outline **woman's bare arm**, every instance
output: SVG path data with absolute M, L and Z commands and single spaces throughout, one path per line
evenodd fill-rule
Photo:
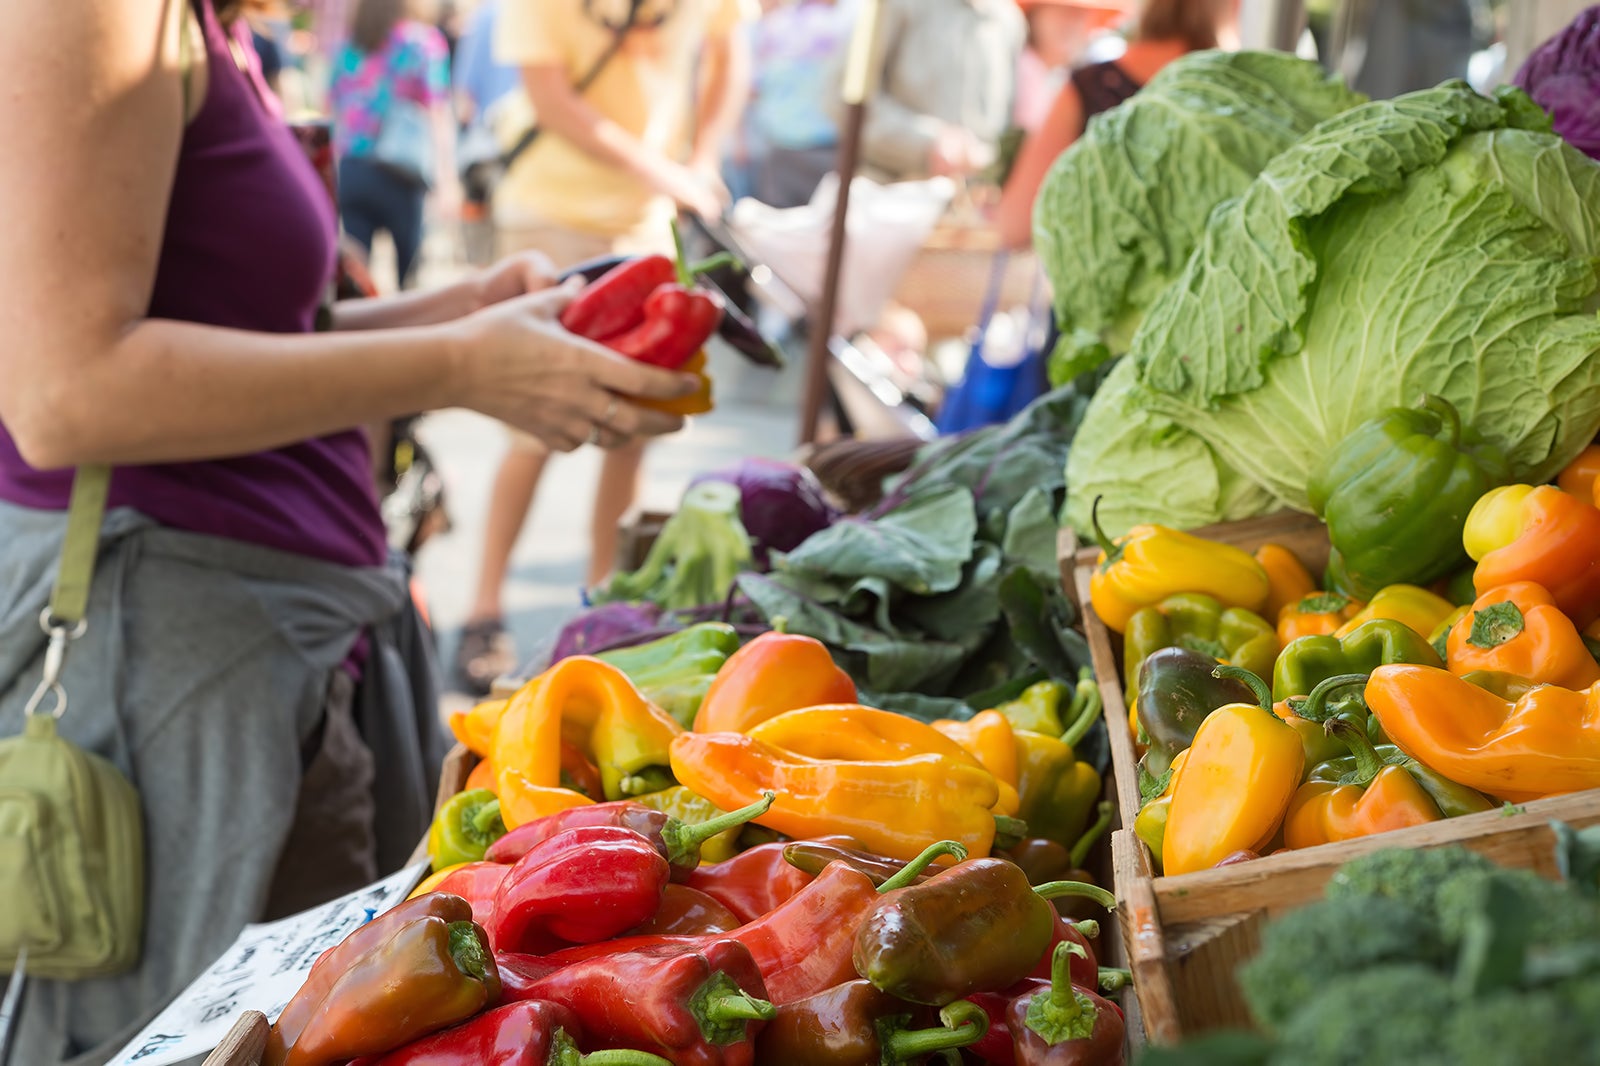
M 1025 138 L 1003 191 L 996 215 L 996 224 L 1003 246 L 1010 248 L 1027 248 L 1031 243 L 1034 205 L 1046 175 L 1056 159 L 1076 140 L 1083 123 L 1081 101 L 1075 87 L 1069 82 L 1060 90 L 1047 118 L 1037 131 Z
M 41 469 L 98 461 L 130 463 L 199 459 L 243 453 L 431 407 L 458 404 L 484 411 L 570 447 L 610 410 L 611 391 L 637 395 L 678 395 L 689 387 L 675 376 L 630 363 L 562 332 L 551 320 L 558 298 L 526 296 L 447 326 L 296 336 L 266 335 L 146 318 L 182 129 L 176 21 L 166 6 L 187 0 L 9 0 L 0 6 L 0 68 L 9 71 L 9 88 L 0 95 L 0 125 L 10 139 L 0 165 L 0 203 L 8 205 L 9 227 L 0 254 L 0 416 L 27 461 Z M 610 423 L 620 434 L 665 432 L 678 423 L 624 403 Z

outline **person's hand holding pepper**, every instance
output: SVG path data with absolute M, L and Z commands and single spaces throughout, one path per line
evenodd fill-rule
M 451 379 L 443 384 L 454 404 L 478 410 L 529 433 L 554 450 L 569 451 L 586 442 L 613 449 L 637 438 L 672 433 L 683 426 L 683 417 L 642 408 L 630 399 L 675 399 L 693 394 L 702 384 L 696 375 L 671 372 L 633 361 L 561 328 L 556 317 L 583 285 L 576 279 L 563 286 L 499 302 L 446 327 Z

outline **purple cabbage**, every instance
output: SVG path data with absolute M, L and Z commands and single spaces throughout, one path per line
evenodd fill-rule
M 1515 76 L 1514 83 L 1526 92 L 1551 115 L 1554 130 L 1575 148 L 1600 160 L 1600 4 L 1584 10 L 1564 29 L 1539 46 L 1524 62 Z
M 733 467 L 697 476 L 691 485 L 709 481 L 727 482 L 738 488 L 741 494 L 741 520 L 751 540 L 755 565 L 763 571 L 768 568 L 770 551 L 791 552 L 813 534 L 828 527 L 839 517 L 839 513 L 827 500 L 822 486 L 810 470 L 780 461 L 749 457 Z
M 595 653 L 625 644 L 630 637 L 654 632 L 658 627 L 661 611 L 656 605 L 646 602 L 637 603 L 613 602 L 586 609 L 566 625 L 558 634 L 548 660 L 552 664 L 569 656 Z

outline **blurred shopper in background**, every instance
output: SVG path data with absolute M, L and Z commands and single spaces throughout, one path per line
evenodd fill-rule
M 854 0 L 791 0 L 767 13 L 756 27 L 754 38 L 754 81 L 748 125 L 763 154 L 755 164 L 754 197 L 774 207 L 794 207 L 808 202 L 823 176 L 835 168 L 839 130 L 827 101 L 838 94 L 838 83 L 831 79 L 851 33 L 856 6 Z
M 1379 100 L 1431 87 L 1451 78 L 1466 79 L 1471 56 L 1492 41 L 1492 21 L 1487 0 L 1348 0 L 1339 7 L 1333 34 L 1333 65 L 1353 88 Z
M 447 42 L 437 28 L 412 16 L 406 0 L 358 0 L 348 38 L 335 56 L 329 101 L 339 165 L 338 180 L 339 209 L 346 233 L 369 253 L 376 232 L 386 231 L 394 242 L 398 287 L 408 287 L 423 237 L 424 203 L 430 187 L 438 187 L 447 206 L 460 202 L 454 163 L 455 122 L 450 110 Z
M 1125 6 L 1115 0 L 1018 0 L 1028 22 L 1027 44 L 1018 61 L 1014 125 L 1026 134 L 1038 130 L 1045 122 L 1074 65 L 1092 39 L 1125 17 Z
M 1043 124 L 1025 140 L 1001 196 L 995 219 L 1003 244 L 1017 249 L 1031 244 L 1033 204 L 1045 176 L 1054 160 L 1081 136 L 1091 116 L 1120 105 L 1169 62 L 1189 52 L 1211 48 L 1238 48 L 1238 0 L 1146 0 L 1140 11 L 1136 32 L 1122 56 L 1113 61 L 1093 64 L 1075 70 L 1057 96 Z
M 738 122 L 749 92 L 749 58 L 740 23 L 756 15 L 755 4 L 737 0 L 508 0 L 500 15 L 496 53 L 499 60 L 519 66 L 540 134 L 513 162 L 495 192 L 493 210 L 501 250 L 540 249 L 560 267 L 612 252 L 671 251 L 670 227 L 676 208 L 716 219 L 729 203 L 720 172 L 724 144 Z M 458 678 L 471 692 L 486 693 L 494 678 L 515 666 L 514 651 L 503 622 L 502 591 L 511 555 L 534 497 L 549 450 L 532 438 L 515 436 L 493 482 L 478 586 L 456 658 Z M 588 585 L 599 583 L 613 569 L 618 523 L 636 496 L 643 455 L 641 444 L 607 452 L 598 484 L 592 518 Z
M 1011 121 L 1018 58 L 1024 46 L 1027 28 L 1014 0 L 884 0 L 874 60 L 875 84 L 867 103 L 861 147 L 862 173 L 880 180 L 912 180 L 941 175 L 963 178 L 976 174 L 995 161 L 999 140 Z M 827 96 L 836 121 L 844 107 L 836 90 Z M 844 64 L 841 55 L 829 83 L 837 87 Z
M 493 191 L 502 171 L 502 148 L 495 134 L 495 109 L 519 90 L 522 76 L 518 67 L 495 60 L 494 41 L 503 0 L 484 0 L 472 14 L 456 47 L 453 69 L 457 116 L 461 127 L 457 156 L 462 186 L 462 216 L 464 251 L 468 262 L 481 265 L 491 260 L 494 253 L 493 228 L 490 212 Z

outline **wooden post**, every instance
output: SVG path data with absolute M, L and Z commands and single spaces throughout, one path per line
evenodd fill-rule
M 822 289 L 817 306 L 811 309 L 809 346 L 801 420 L 800 444 L 814 443 L 828 386 L 828 365 L 831 358 L 830 344 L 836 317 L 837 299 L 847 238 L 847 220 L 851 184 L 858 166 L 868 87 L 877 75 L 872 68 L 875 40 L 881 12 L 881 0 L 863 0 L 853 32 L 841 87 L 845 110 L 837 158 L 838 187 Z

